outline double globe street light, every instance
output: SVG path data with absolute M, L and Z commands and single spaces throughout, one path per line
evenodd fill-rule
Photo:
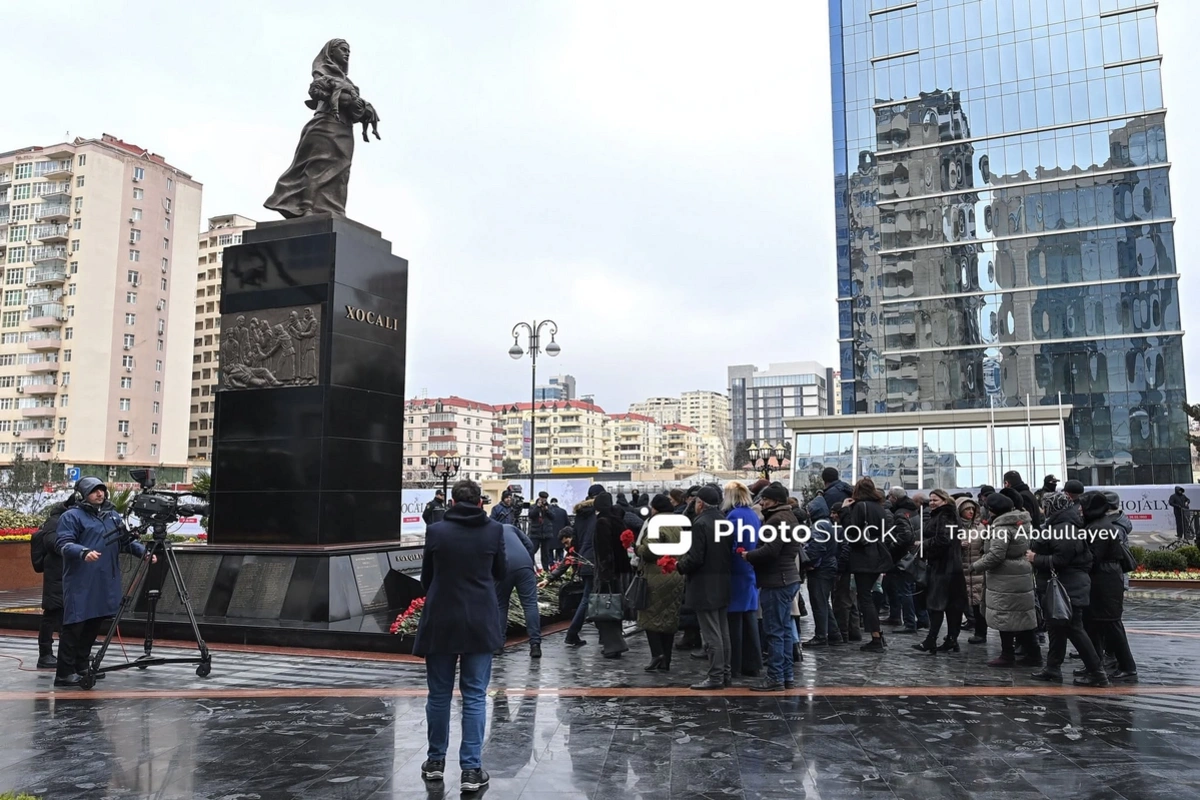
M 458 472 L 461 465 L 461 457 L 457 455 L 450 455 L 444 456 L 434 455 L 429 458 L 428 466 L 431 473 L 442 480 L 443 508 L 435 514 L 435 522 L 441 522 L 440 515 L 444 515 L 449 502 L 448 483 Z
M 772 471 L 778 471 L 784 468 L 784 461 L 790 456 L 790 448 L 788 444 L 776 445 L 768 444 L 761 446 L 752 442 L 747 448 L 747 454 L 754 469 L 761 471 L 765 479 L 769 481 Z M 773 467 L 772 460 L 776 461 Z
M 561 347 L 556 343 L 557 325 L 553 320 L 534 321 L 532 323 L 518 322 L 512 329 L 513 344 L 507 353 L 515 360 L 520 360 L 526 353 L 519 344 L 522 329 L 527 335 L 528 353 L 532 362 L 530 440 L 530 479 L 529 498 L 532 502 L 536 497 L 534 486 L 535 476 L 536 441 L 536 364 L 538 355 L 541 350 L 540 344 L 543 327 L 549 326 L 550 343 L 545 346 L 545 353 L 551 357 L 556 357 L 561 351 Z

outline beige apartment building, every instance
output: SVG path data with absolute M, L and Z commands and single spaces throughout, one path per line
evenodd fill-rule
M 630 405 L 630 413 L 651 417 L 663 426 L 682 425 L 694 430 L 700 439 L 697 448 L 696 463 L 699 468 L 711 471 L 727 470 L 727 453 L 731 437 L 731 419 L 729 398 L 723 393 L 705 390 L 683 392 L 680 398 L 668 397 L 653 397 Z
M 582 468 L 610 469 L 605 437 L 608 418 L 603 409 L 586 400 L 564 401 L 538 403 L 536 414 L 537 425 L 531 448 L 535 456 L 536 472 L 545 473 L 555 469 Z M 531 403 L 513 403 L 497 406 L 500 424 L 503 428 L 505 437 L 505 457 L 519 461 L 521 472 L 529 472 L 530 460 L 524 449 L 527 425 L 531 419 Z
M 641 472 L 658 470 L 664 459 L 663 436 L 663 427 L 652 417 L 634 413 L 609 415 L 609 459 L 613 469 L 619 471 Z
M 650 397 L 643 401 L 631 404 L 628 410 L 632 413 L 654 418 L 661 425 L 680 424 L 682 403 L 681 398 L 671 397 Z
M 9 463 L 16 453 L 55 460 L 109 480 L 128 481 L 125 471 L 130 466 L 157 466 L 162 481 L 186 480 L 192 297 L 195 291 L 196 229 L 200 220 L 201 185 L 154 153 L 106 134 L 100 137 L 0 153 L 0 257 L 4 264 L 3 304 L 0 308 L 0 464 Z
M 198 234 L 197 262 L 191 379 L 190 414 L 188 437 L 188 461 L 193 468 L 210 468 L 213 443 L 212 425 L 219 366 L 220 338 L 220 302 L 223 253 L 226 247 L 242 243 L 243 232 L 255 228 L 258 223 L 247 217 L 231 214 L 209 218 L 207 228 Z
M 477 482 L 499 478 L 504 454 L 503 428 L 499 425 L 497 411 L 492 405 L 453 396 L 442 398 L 416 398 L 406 402 L 404 458 L 404 482 L 437 482 L 430 470 L 429 459 L 433 456 L 458 456 L 462 460 L 455 480 L 468 478 Z
M 669 424 L 662 426 L 663 444 L 663 459 L 670 459 L 673 469 L 678 472 L 690 472 L 702 469 L 700 460 L 701 446 L 701 436 L 695 428 L 680 424 Z

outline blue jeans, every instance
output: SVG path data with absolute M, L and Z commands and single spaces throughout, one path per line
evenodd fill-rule
M 800 587 L 798 583 L 789 586 L 773 588 L 764 588 L 759 592 L 768 652 L 767 674 L 769 681 L 775 683 L 783 683 L 794 680 L 793 647 L 796 641 L 795 630 L 791 616 L 791 605 Z
M 910 630 L 916 630 L 917 619 L 913 598 L 914 580 L 906 574 L 893 571 L 885 574 L 884 579 L 884 589 L 889 599 L 889 603 L 892 618 L 901 618 L 904 628 Z
M 507 632 L 508 611 L 511 594 L 514 588 L 517 590 L 525 615 L 527 633 L 531 644 L 540 644 L 542 640 L 538 604 L 537 581 L 533 569 L 522 569 L 508 573 L 504 581 L 499 584 L 497 591 L 501 622 L 502 638 Z
M 581 632 L 586 619 L 588 602 L 593 586 L 593 576 L 588 575 L 582 577 L 583 586 L 581 600 L 571 624 L 568 629 L 566 635 L 566 640 L 569 642 L 579 638 Z
M 831 596 L 837 581 L 837 572 L 826 570 L 818 570 L 808 573 L 807 580 L 809 598 L 811 606 L 816 638 L 823 639 L 836 637 L 840 639 L 840 633 L 831 606 Z
M 427 654 L 426 659 L 428 694 L 426 706 L 428 737 L 428 760 L 444 762 L 448 747 L 451 704 L 457 663 L 462 665 L 459 686 L 462 696 L 462 740 L 459 752 L 459 763 L 462 770 L 481 768 L 481 757 L 486 725 L 486 692 L 491 678 L 492 656 L 491 652 L 463 654 Z

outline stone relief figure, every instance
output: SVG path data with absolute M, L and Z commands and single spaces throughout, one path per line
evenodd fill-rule
M 318 380 L 318 336 L 321 323 L 312 308 L 296 309 L 280 309 L 264 312 L 264 318 L 254 317 L 247 322 L 244 315 L 226 317 L 220 342 L 220 359 L 221 389 L 237 389 L 311 385 Z M 280 320 L 274 323 L 267 315 Z
M 313 61 L 309 98 L 305 104 L 316 112 L 302 131 L 292 164 L 278 181 L 275 190 L 263 205 L 289 219 L 322 213 L 344 217 L 351 163 L 355 144 L 353 125 L 362 123 L 364 141 L 368 141 L 367 132 L 369 125 L 377 139 L 379 117 L 372 105 L 361 98 L 358 87 L 348 78 L 350 47 L 344 39 L 331 39 Z

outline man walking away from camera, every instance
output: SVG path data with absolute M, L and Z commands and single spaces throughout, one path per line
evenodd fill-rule
M 547 507 L 546 512 L 548 520 L 548 526 L 551 532 L 552 551 L 551 558 L 552 562 L 561 561 L 564 556 L 561 540 L 561 533 L 563 529 L 569 526 L 569 518 L 567 510 L 559 506 L 557 498 L 551 498 L 550 503 Z M 543 568 L 548 569 L 550 565 L 544 562 L 545 554 L 543 550 Z
M 504 539 L 507 571 L 504 580 L 500 582 L 497 593 L 498 607 L 501 618 L 501 636 L 503 640 L 507 632 L 508 611 L 512 592 L 516 588 L 524 612 L 527 632 L 529 638 L 531 658 L 541 658 L 541 635 L 536 576 L 533 555 L 536 550 L 533 542 L 514 525 L 504 525 Z M 503 655 L 503 643 L 495 654 Z
M 147 549 L 139 542 L 130 539 L 122 543 L 120 536 L 114 535 L 125 524 L 109 500 L 107 488 L 98 478 L 86 477 L 76 483 L 73 508 L 66 510 L 58 520 L 56 542 L 63 561 L 63 621 L 56 668 L 55 686 L 74 686 L 79 684 L 79 676 L 89 669 L 87 658 L 105 620 L 116 615 L 122 598 L 122 581 L 118 554 L 123 551 L 144 559 Z
M 690 687 L 697 690 L 720 689 L 729 686 L 731 681 L 731 648 L 727 612 L 730 599 L 730 579 L 733 551 L 724 541 L 718 542 L 715 536 L 717 521 L 722 518 L 719 509 L 722 499 L 721 491 L 716 486 L 706 485 L 697 492 L 694 502 L 695 517 L 692 524 L 692 537 L 690 550 L 679 557 L 677 564 L 678 571 L 685 576 L 685 603 L 695 614 L 699 622 L 702 639 L 708 654 L 709 665 L 707 679 Z
M 56 543 L 58 525 L 61 517 L 74 503 L 74 494 L 66 500 L 51 507 L 48 518 L 31 537 L 31 558 L 34 571 L 43 575 L 42 602 L 42 616 L 38 638 L 39 648 L 38 669 L 56 669 L 57 661 L 53 654 L 53 634 L 61 631 L 63 616 L 63 562 Z
M 429 753 L 420 770 L 425 781 L 439 781 L 443 779 L 449 738 L 450 713 L 456 670 L 460 671 L 459 686 L 462 696 L 462 741 L 459 754 L 463 791 L 477 791 L 489 783 L 488 773 L 482 769 L 481 759 L 486 722 L 486 691 L 490 681 L 493 653 L 504 643 L 497 606 L 497 587 L 506 579 L 506 552 L 503 526 L 488 517 L 483 508 L 480 486 L 469 479 L 456 482 L 451 493 L 452 504 L 443 521 L 428 527 L 424 546 L 421 581 L 426 591 L 426 601 L 413 645 L 413 654 L 426 657 L 428 696 L 426 708 Z

